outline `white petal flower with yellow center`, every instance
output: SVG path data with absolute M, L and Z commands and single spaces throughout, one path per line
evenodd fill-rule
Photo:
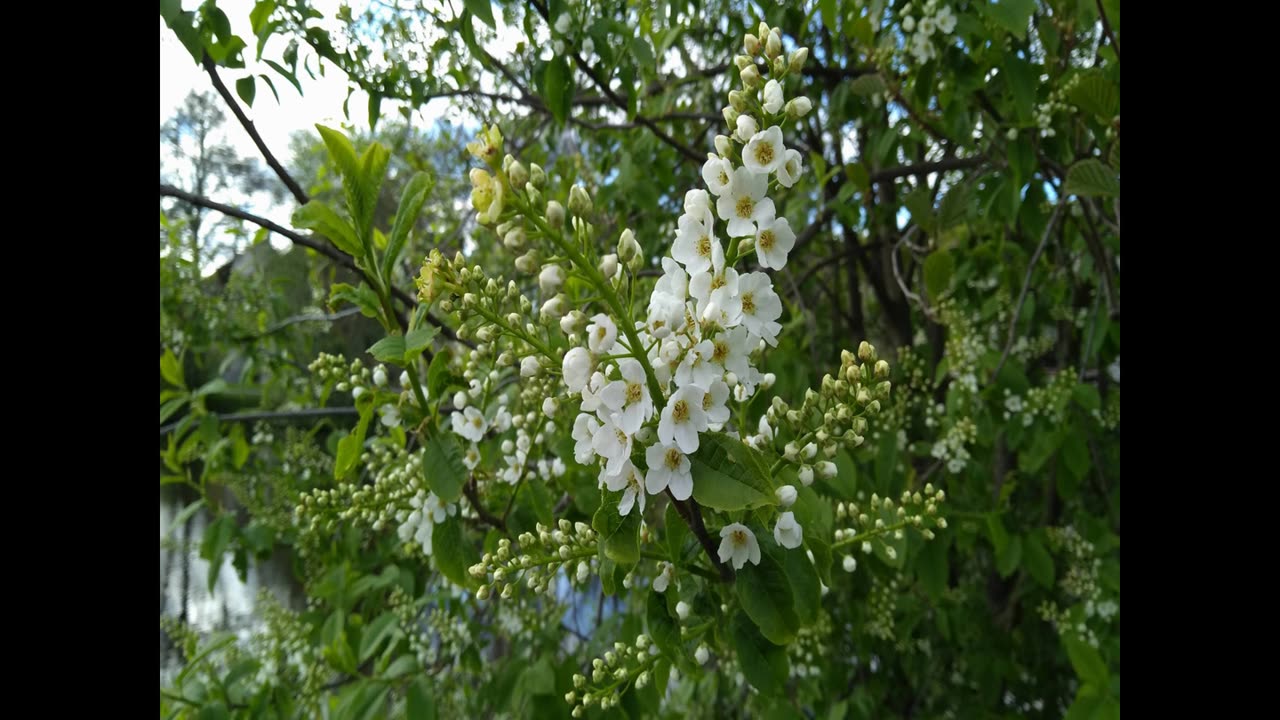
M 612 475 L 620 472 L 624 462 L 628 463 L 633 443 L 633 438 L 631 434 L 625 432 L 618 424 L 619 416 L 615 414 L 608 414 L 603 418 L 603 422 L 593 435 L 592 446 L 596 453 L 607 460 L 606 473 Z
M 777 126 L 771 126 L 767 130 L 755 134 L 748 142 L 743 150 L 743 165 L 753 173 L 767 175 L 773 173 L 785 162 L 786 150 L 781 129 Z
M 803 538 L 801 526 L 796 521 L 793 512 L 789 511 L 781 514 L 774 528 L 774 536 L 779 545 L 788 549 L 795 549 L 801 545 Z
M 702 408 L 708 419 L 709 429 L 719 430 L 730 417 L 730 412 L 726 404 L 730 394 L 730 390 L 724 381 L 717 378 L 711 382 L 703 398 Z
M 693 485 L 690 460 L 676 445 L 655 443 L 646 449 L 646 460 L 648 468 L 645 478 L 645 488 L 651 494 L 659 494 L 669 488 L 676 499 L 682 501 L 688 499 L 692 492 Z
M 784 161 L 777 171 L 777 177 L 780 184 L 785 188 L 790 188 L 796 183 L 803 171 L 803 156 L 797 149 L 788 149 L 784 156 Z
M 715 346 L 711 340 L 703 340 L 689 349 L 675 372 L 675 381 L 678 386 L 697 385 L 705 389 L 712 380 L 722 375 L 724 368 L 714 362 Z
M 645 373 L 641 363 L 633 358 L 622 358 L 617 362 L 622 379 L 611 381 L 601 392 L 601 399 L 605 406 L 616 413 L 615 420 L 622 431 L 633 436 L 653 414 L 654 406 L 646 385 Z
M 718 549 L 718 555 L 721 562 L 732 562 L 734 569 L 741 569 L 748 560 L 754 564 L 758 565 L 761 558 L 759 544 L 753 532 L 742 523 L 733 523 L 723 527 L 720 533 L 722 541 Z
M 695 312 L 699 318 L 721 322 L 727 319 L 729 325 L 737 324 L 740 312 L 739 289 L 739 275 L 733 267 L 724 267 L 713 272 L 703 272 L 692 276 L 690 280 L 689 294 L 696 299 Z M 708 309 L 712 307 L 726 314 L 726 318 L 716 316 Z
M 676 238 L 673 244 L 671 254 L 675 260 L 683 264 L 690 275 L 706 271 L 714 266 L 724 266 L 724 252 L 719 240 L 715 237 L 713 224 L 714 216 L 709 212 L 696 214 L 686 213 L 679 218 Z
M 761 338 L 771 346 L 777 346 L 777 335 L 781 330 L 781 325 L 777 321 L 782 311 L 781 301 L 774 291 L 768 275 L 759 271 L 742 276 L 738 283 L 742 315 L 742 324 L 747 330 Z
M 581 347 L 574 347 L 567 352 L 562 362 L 562 372 L 565 383 L 571 392 L 581 392 L 590 378 L 590 357 L 588 351 Z
M 601 476 L 604 486 L 611 491 L 622 491 L 623 495 L 619 503 L 619 513 L 623 516 L 628 515 L 637 501 L 641 512 L 645 509 L 646 497 L 643 487 L 643 480 L 630 460 L 626 460 L 618 469 L 617 473 L 608 473 L 607 469 Z
M 466 407 L 463 412 L 454 412 L 451 418 L 452 428 L 455 433 L 473 442 L 480 442 L 488 428 L 488 424 L 480 410 L 474 407 Z
M 662 412 L 658 428 L 658 438 L 665 445 L 675 444 L 686 454 L 696 453 L 699 446 L 699 433 L 707 430 L 708 424 L 702 405 L 704 391 L 696 385 L 688 385 L 676 391 L 671 397 Z
M 711 194 L 719 196 L 731 189 L 733 174 L 733 165 L 728 159 L 712 155 L 704 164 L 702 168 L 702 176 Z
M 581 413 L 576 418 L 571 436 L 575 440 L 574 457 L 581 464 L 587 464 L 594 458 L 593 439 L 594 435 L 599 429 L 601 424 L 594 415 L 587 413 Z
M 612 319 L 603 313 L 592 316 L 592 323 L 587 326 L 588 345 L 592 353 L 601 354 L 606 354 L 612 349 L 617 337 L 617 331 L 616 326 Z
M 789 252 L 793 249 L 795 242 L 795 235 L 786 217 L 776 218 L 771 216 L 765 219 L 760 220 L 756 234 L 755 247 L 760 267 L 778 270 L 785 268 Z
M 719 197 L 716 203 L 716 209 L 721 219 L 727 221 L 727 234 L 731 237 L 753 236 L 756 232 L 756 222 L 762 220 L 771 219 L 775 216 L 774 202 L 765 196 L 768 184 L 768 175 L 754 173 L 744 166 L 734 169 L 734 177 L 731 191 Z

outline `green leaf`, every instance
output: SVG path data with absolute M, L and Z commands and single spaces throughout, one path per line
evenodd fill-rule
M 347 477 L 357 464 L 363 447 L 368 427 L 373 411 L 372 403 L 363 405 L 356 429 L 351 433 L 339 440 L 334 468 L 334 480 L 341 480 Z
M 422 466 L 424 478 L 432 491 L 446 503 L 456 502 L 461 495 L 468 472 L 463 460 L 464 453 L 455 435 L 448 431 L 435 431 L 425 444 Z
M 1074 632 L 1065 632 L 1062 637 L 1071 663 L 1082 683 L 1091 684 L 1099 688 L 1110 687 L 1110 674 L 1106 665 L 1098 651 Z
M 639 540 L 640 512 L 638 502 L 626 516 L 620 515 L 618 508 L 623 492 L 603 491 L 601 497 L 601 505 L 593 517 L 592 526 L 600 536 L 602 549 L 606 557 L 615 562 L 620 566 L 629 567 L 638 562 L 640 558 Z
M 1120 194 L 1120 185 L 1114 171 L 1097 159 L 1090 158 L 1081 161 L 1072 166 L 1068 171 L 1065 186 L 1063 192 L 1069 195 L 1088 196 L 1115 196 Z
M 834 31 L 836 27 L 838 15 L 837 4 L 836 0 L 820 0 L 819 5 L 823 25 L 830 30 Z M 761 38 L 762 43 L 765 38 Z
M 700 504 L 725 512 L 777 504 L 768 470 L 759 452 L 742 443 L 723 434 L 710 432 L 702 434 L 698 451 L 690 458 L 694 483 L 694 497 Z
M 1025 122 L 1029 122 L 1033 117 L 1036 95 L 1037 79 L 1031 65 L 1026 61 L 1009 52 L 1004 58 L 1003 67 L 1013 98 L 1015 108 L 1018 118 Z
M 402 365 L 409 368 L 429 346 L 432 340 L 440 333 L 440 328 L 434 325 L 425 325 L 409 332 L 404 338 L 404 356 Z
M 555 693 L 555 674 L 549 657 L 544 655 L 536 662 L 528 666 L 523 672 L 521 681 L 527 693 L 531 695 L 549 695 Z
M 767 639 L 777 645 L 786 645 L 794 639 L 799 624 L 789 580 L 785 571 L 775 558 L 762 551 L 758 565 L 747 562 L 737 573 L 735 590 L 743 609 Z
M 358 655 L 359 660 L 362 664 L 371 657 L 387 639 L 399 630 L 397 614 L 388 610 L 362 629 L 360 644 Z
M 160 371 L 162 378 L 172 385 L 185 390 L 186 386 L 182 366 L 180 362 L 170 349 L 166 349 L 160 360 Z
M 392 679 L 400 677 L 415 671 L 418 669 L 418 663 L 416 658 L 411 652 L 398 657 L 382 674 L 385 679 Z
M 209 566 L 207 580 L 209 593 L 213 592 L 223 564 L 222 560 L 232 541 L 238 528 L 234 518 L 231 514 L 222 514 L 205 528 L 200 551 L 200 557 L 208 562 Z
M 877 73 L 869 73 L 857 77 L 847 86 L 850 92 L 856 95 L 863 96 L 868 96 L 884 92 L 886 89 L 886 85 L 882 77 Z
M 407 691 L 406 710 L 408 720 L 436 720 L 437 714 L 429 680 L 425 677 L 418 677 L 410 684 Z
M 231 717 L 225 704 L 220 701 L 215 701 L 201 707 L 197 715 L 197 720 L 226 720 Z
M 547 64 L 544 76 L 544 91 L 546 95 L 547 105 L 559 124 L 565 124 L 570 113 L 574 89 L 572 72 L 565 58 L 557 56 Z
M 743 613 L 736 613 L 730 622 L 729 632 L 732 644 L 744 676 L 763 695 L 775 695 L 780 694 L 789 676 L 789 665 L 785 649 L 769 642 Z
M 1055 576 L 1055 570 L 1053 558 L 1037 535 L 1032 534 L 1025 537 L 1023 545 L 1023 552 L 1022 565 L 1037 583 L 1048 589 L 1053 588 Z
M 921 585 L 931 598 L 937 600 L 948 586 L 949 563 L 947 542 L 941 537 L 935 537 L 934 541 L 925 541 L 917 558 L 915 568 Z
M 766 540 L 762 545 L 762 550 L 772 553 L 782 566 L 790 585 L 796 615 L 800 624 L 806 626 L 810 625 L 817 620 L 820 604 L 820 580 L 814 565 L 809 559 L 803 546 L 793 549 L 786 549 Z
M 967 217 L 972 196 L 972 183 L 965 182 L 949 188 L 939 205 L 938 216 L 939 230 L 948 229 L 965 221 Z
M 250 107 L 252 107 L 256 92 L 256 85 L 254 76 L 250 75 L 236 81 L 236 89 L 238 96 Z
M 797 521 L 802 527 L 806 547 L 813 552 L 814 558 L 813 564 L 820 579 L 827 584 L 831 585 L 831 575 L 832 555 L 828 538 L 832 537 L 834 513 L 830 502 L 819 496 L 812 488 L 797 484 L 797 500 L 791 509 Z
M 389 280 L 401 252 L 406 243 L 407 239 L 421 212 L 422 207 L 434 186 L 434 178 L 430 172 L 419 172 L 414 175 L 404 189 L 388 242 L 383 262 L 383 271 L 384 279 Z
M 851 24 L 846 26 L 849 36 L 853 38 L 857 41 L 864 47 L 871 48 L 874 44 L 874 31 L 870 19 L 864 15 L 860 15 Z
M 1001 577 L 1007 577 L 1013 573 L 1020 564 L 1022 552 L 1022 538 L 1017 535 L 1010 536 L 996 552 L 996 567 Z
M 384 708 L 392 686 L 379 683 L 365 681 L 354 686 L 345 693 L 334 714 L 335 720 L 371 720 L 378 716 L 378 712 Z
M 1072 396 L 1081 407 L 1088 411 L 1094 411 L 1101 409 L 1101 398 L 1098 390 L 1096 386 L 1090 383 L 1079 383 L 1073 389 Z
M 646 606 L 646 618 L 649 634 L 655 644 L 663 652 L 674 661 L 682 658 L 684 653 L 681 641 L 680 629 L 670 614 L 665 594 L 651 590 L 648 595 Z M 668 592 L 674 592 L 674 586 L 668 588 Z
M 468 569 L 479 560 L 478 553 L 473 545 L 467 541 L 463 533 L 461 521 L 457 516 L 450 516 L 442 523 L 435 525 L 432 536 L 432 552 L 437 568 L 451 581 L 458 586 L 466 588 L 471 586 L 473 582 Z
M 191 398 L 185 395 L 180 397 L 170 399 L 161 405 L 159 411 L 159 424 L 164 424 L 166 420 L 182 408 Z
M 322 202 L 312 200 L 294 212 L 291 221 L 294 227 L 316 231 L 331 241 L 337 248 L 354 257 L 360 257 L 363 252 L 361 244 L 356 238 L 355 231 L 351 224 Z
M 950 286 L 955 267 L 954 258 L 950 252 L 945 250 L 936 250 L 925 259 L 923 269 L 926 288 L 931 298 L 937 300 Z
M 495 19 L 492 12 L 491 2 L 488 0 L 465 0 L 465 7 L 472 12 L 472 14 L 491 28 L 496 29 Z
M 690 535 L 688 527 L 677 511 L 674 504 L 668 504 L 665 514 L 664 526 L 668 551 L 672 560 L 679 560 L 682 556 L 683 548 Z
M 359 308 L 362 315 L 372 318 L 377 317 L 379 310 L 379 301 L 377 296 L 369 286 L 362 284 L 357 287 L 344 283 L 335 283 L 331 288 L 329 302 L 330 308 L 336 310 L 341 302 L 349 303 Z
M 1110 122 L 1119 111 L 1120 102 L 1118 89 L 1114 82 L 1095 71 L 1078 77 L 1067 95 L 1068 99 L 1083 111 L 1094 115 L 1104 122 Z
M 643 37 L 638 34 L 632 37 L 630 44 L 630 48 L 634 57 L 636 67 L 643 69 L 652 68 L 655 64 L 655 57 L 648 41 Z
M 1084 478 L 1091 466 L 1091 460 L 1087 443 L 1084 433 L 1079 427 L 1074 427 L 1065 433 L 1061 447 L 1063 463 L 1076 480 L 1080 480 Z
M 269 18 L 276 7 L 276 0 L 258 0 L 250 14 L 251 29 L 255 35 L 259 34 L 266 25 Z
M 406 343 L 403 335 L 391 335 L 380 340 L 366 350 L 381 362 L 394 364 L 400 366 L 405 365 L 404 359 Z
M 1021 40 L 1025 40 L 1030 19 L 1035 9 L 1035 0 L 1001 0 L 997 3 L 989 1 L 984 8 L 987 15 L 1001 27 L 1013 34 Z

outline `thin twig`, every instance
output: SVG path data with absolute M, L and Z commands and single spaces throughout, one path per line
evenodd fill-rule
M 1001 356 L 1000 360 L 991 376 L 994 380 L 1007 360 L 1012 348 L 1018 320 L 1028 292 L 1032 276 L 1036 263 L 1046 247 L 1054 225 L 1066 206 L 1066 197 L 1060 195 L 1060 199 L 1046 226 L 1040 243 L 1029 262 L 1022 287 L 1010 322 L 1006 344 Z
M 1109 41 L 1116 55 L 1117 63 L 1120 59 L 1120 49 L 1112 30 L 1103 5 L 1102 0 L 1096 0 L 1097 7 L 1105 35 Z

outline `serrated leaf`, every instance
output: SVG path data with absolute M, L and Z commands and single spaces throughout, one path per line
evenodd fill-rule
M 1120 102 L 1119 91 L 1115 83 L 1097 72 L 1092 72 L 1078 78 L 1067 96 L 1070 101 L 1083 111 L 1094 115 L 1103 122 L 1110 122 L 1119 111 Z
M 886 85 L 882 77 L 877 73 L 870 73 L 861 75 L 848 84 L 849 91 L 856 95 L 863 96 L 868 96 L 884 92 L 886 89 Z
M 1063 190 L 1066 194 L 1082 196 L 1115 196 L 1120 194 L 1120 185 L 1114 171 L 1097 159 L 1089 158 L 1076 163 L 1068 170 L 1066 182 Z
M 759 565 L 748 562 L 736 573 L 735 590 L 743 609 L 767 639 L 777 645 L 786 645 L 792 641 L 799 627 L 799 619 L 796 613 L 794 600 L 786 572 L 774 557 L 762 551 Z
M 954 258 L 950 252 L 945 250 L 936 250 L 925 259 L 923 269 L 926 288 L 930 297 L 935 300 L 939 299 L 945 291 L 949 289 L 955 266 Z
M 452 432 L 439 430 L 431 434 L 425 445 L 422 466 L 423 476 L 431 490 L 446 503 L 456 502 L 462 493 L 462 489 L 468 474 L 463 458 L 464 453 L 458 441 Z
M 405 337 L 401 335 L 391 335 L 376 342 L 373 346 L 369 347 L 367 351 L 381 362 L 394 364 L 398 366 L 405 366 L 404 360 L 406 345 Z
M 690 458 L 694 485 L 693 496 L 700 504 L 725 512 L 776 504 L 774 489 L 759 452 L 721 433 L 708 432 L 701 436 L 699 450 Z
M 1001 0 L 997 3 L 989 1 L 984 7 L 985 13 L 1000 26 L 1022 40 L 1026 39 L 1029 21 L 1035 9 L 1035 0 Z
M 743 613 L 736 613 L 730 622 L 729 635 L 744 676 L 750 684 L 764 695 L 775 695 L 780 693 L 789 675 L 789 665 L 785 649 L 769 642 Z
M 431 342 L 440 332 L 440 328 L 434 325 L 425 325 L 409 332 L 404 338 L 403 366 L 410 367 L 429 346 Z
M 1006 53 L 1002 69 L 1006 77 L 1014 102 L 1016 113 L 1019 119 L 1025 122 L 1032 120 L 1035 105 L 1037 81 L 1034 70 L 1028 62 L 1011 53 Z
M 383 262 L 384 279 L 389 279 L 401 252 L 421 212 L 422 207 L 434 186 L 434 177 L 428 172 L 419 172 L 414 175 L 404 189 L 388 242 Z
M 331 287 L 330 296 L 328 303 L 331 309 L 338 309 L 339 304 L 343 302 L 349 303 L 359 308 L 362 315 L 372 318 L 376 317 L 379 311 L 379 302 L 377 296 L 371 288 L 363 284 L 357 287 L 344 283 L 336 283 Z
M 626 516 L 619 514 L 619 505 L 623 492 L 604 491 L 601 495 L 601 506 L 592 518 L 592 527 L 600 536 L 601 546 L 605 556 L 620 566 L 629 568 L 640 560 L 639 533 L 641 511 L 637 502 Z

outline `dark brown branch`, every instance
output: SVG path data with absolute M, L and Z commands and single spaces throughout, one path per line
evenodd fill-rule
M 478 517 L 483 522 L 509 535 L 505 522 L 501 519 L 493 515 L 486 510 L 480 500 L 478 495 L 474 476 L 471 476 L 464 486 L 464 493 Z
M 1054 225 L 1066 206 L 1065 196 L 1061 196 L 1046 226 L 1040 243 L 1029 262 L 1020 294 L 1016 303 L 1014 312 L 1011 318 L 1005 347 L 1000 359 L 991 376 L 994 380 L 1005 363 L 1012 348 L 1016 331 L 1016 326 L 1029 289 L 1033 272 L 1036 264 L 1043 252 L 1051 235 Z
M 288 422 L 313 419 L 319 417 L 336 417 L 358 415 L 356 407 L 333 407 L 331 408 L 312 408 L 288 411 L 267 411 L 221 414 L 212 414 L 219 422 L 239 422 L 243 423 L 261 421 L 283 421 Z M 180 420 L 160 427 L 160 435 L 164 435 L 174 430 L 182 421 Z
M 735 574 L 729 566 L 720 561 L 717 547 L 708 534 L 697 502 L 691 498 L 687 501 L 687 505 L 676 499 L 669 488 L 666 492 L 670 500 L 675 507 L 678 513 L 699 540 L 713 565 L 719 573 L 722 582 L 729 583 L 734 581 Z
M 306 204 L 309 200 L 308 196 L 268 149 L 253 123 L 245 114 L 219 76 L 216 65 L 206 53 L 201 62 L 208 73 L 215 88 L 230 108 L 250 137 L 267 163 L 274 171 L 300 205 Z

